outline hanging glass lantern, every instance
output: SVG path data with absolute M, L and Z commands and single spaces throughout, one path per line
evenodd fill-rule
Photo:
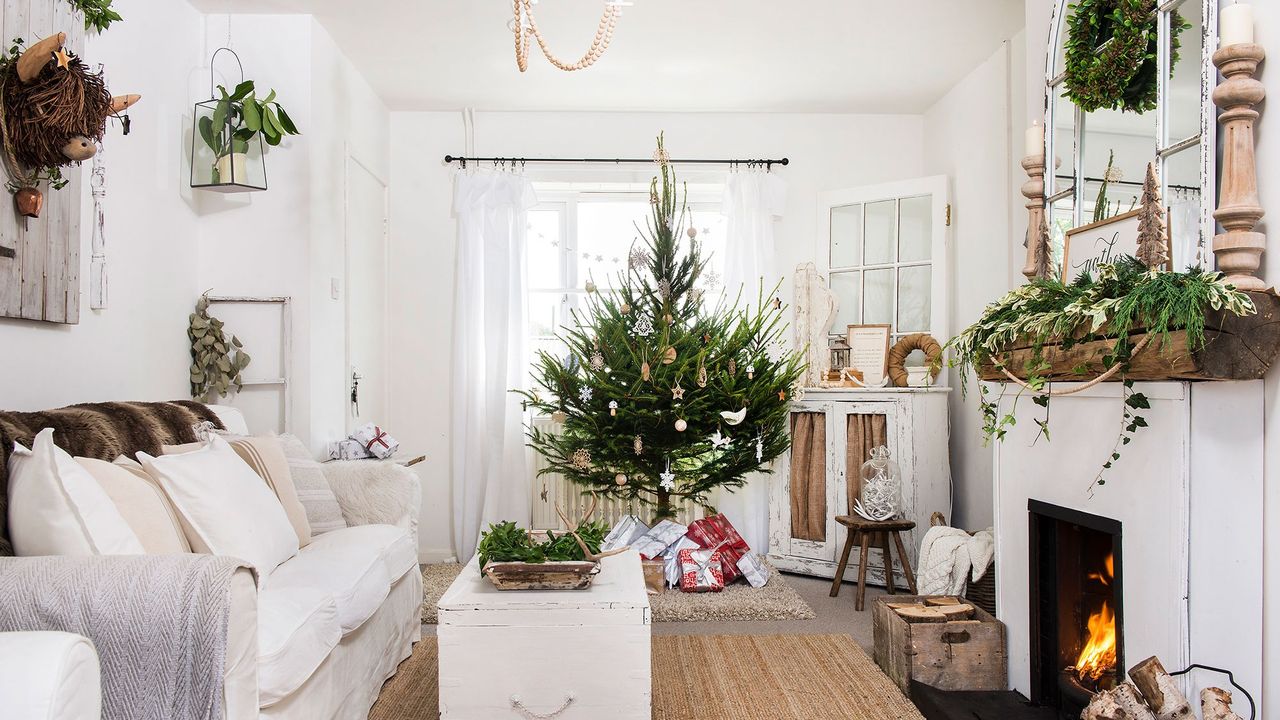
M 862 465 L 860 473 L 861 487 L 855 511 L 864 518 L 875 521 L 884 521 L 896 518 L 899 514 L 901 507 L 901 486 L 900 467 L 891 459 L 888 447 L 880 446 L 872 449 L 869 460 Z
M 840 336 L 831 340 L 829 348 L 830 348 L 831 361 L 830 370 L 838 371 L 850 366 L 850 347 L 845 336 Z
M 191 184 L 193 188 L 228 193 L 263 191 L 267 189 L 267 181 L 262 134 L 249 127 L 244 110 L 243 98 L 249 91 L 245 90 L 243 67 L 237 54 L 231 49 L 224 47 L 217 50 L 211 59 L 210 84 L 210 100 L 196 103 L 194 107 L 191 155 Z M 215 65 L 218 55 L 224 52 L 229 53 L 236 61 L 240 71 L 241 83 L 232 91 L 215 84 Z

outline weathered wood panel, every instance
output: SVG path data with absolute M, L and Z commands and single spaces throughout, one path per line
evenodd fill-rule
M 77 166 L 62 168 L 69 185 L 59 191 L 42 185 L 45 201 L 41 218 L 22 222 L 6 192 L 0 197 L 0 316 L 72 324 L 79 322 L 81 192 L 83 188 L 82 169 Z M 28 44 L 56 32 L 67 32 L 67 48 L 78 54 L 82 53 L 85 35 L 82 15 L 63 0 L 4 0 L 0 25 L 4 50 L 14 38 L 23 38 Z M 6 172 L 0 171 L 6 182 L 9 178 Z

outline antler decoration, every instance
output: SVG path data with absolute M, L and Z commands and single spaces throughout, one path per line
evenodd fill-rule
M 597 554 L 592 553 L 577 531 L 582 525 L 587 522 L 594 513 L 598 504 L 598 496 L 592 492 L 592 502 L 577 524 L 571 523 L 557 502 L 555 508 L 557 514 L 584 553 L 585 558 L 593 562 L 598 562 L 604 558 L 619 554 L 628 550 L 631 546 L 626 546 Z

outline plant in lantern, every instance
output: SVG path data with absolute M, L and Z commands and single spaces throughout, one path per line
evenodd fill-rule
M 251 143 L 260 137 L 269 145 L 277 147 L 286 135 L 301 134 L 289 115 L 276 99 L 276 91 L 272 89 L 264 99 L 258 99 L 254 81 L 246 79 L 230 92 L 222 85 L 216 86 L 220 96 L 213 105 L 213 112 L 198 119 L 199 136 L 213 153 L 214 160 L 211 170 L 212 185 L 231 184 L 249 184 L 248 173 Z
M 562 428 L 556 431 L 528 428 L 529 444 L 547 460 L 541 474 L 560 474 L 590 492 L 652 506 L 655 520 L 674 517 L 678 504 L 688 501 L 712 511 L 710 494 L 716 487 L 741 488 L 748 474 L 763 470 L 790 447 L 788 428 L 790 397 L 805 366 L 799 354 L 783 350 L 782 304 L 763 292 L 745 307 L 724 298 L 710 306 L 699 283 L 708 265 L 695 229 L 689 226 L 687 207 L 677 196 L 675 177 L 659 136 L 657 155 L 661 175 L 650 183 L 651 212 L 643 245 L 634 247 L 614 291 L 587 293 L 587 307 L 560 336 L 568 347 L 568 358 L 540 351 L 533 371 L 535 388 L 522 394 L 528 407 L 552 416 Z

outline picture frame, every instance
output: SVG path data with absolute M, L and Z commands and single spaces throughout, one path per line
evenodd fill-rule
M 1136 256 L 1138 247 L 1138 232 L 1141 210 L 1136 209 L 1107 219 L 1067 230 L 1064 237 L 1061 279 L 1064 284 L 1069 284 L 1085 270 L 1095 277 L 1098 265 L 1112 262 L 1124 255 Z M 1166 232 L 1167 255 L 1166 270 L 1173 271 L 1171 232 Z
M 846 338 L 849 346 L 849 367 L 863 373 L 865 384 L 871 386 L 878 386 L 887 376 L 887 367 L 892 328 L 890 324 L 861 324 L 847 326 Z

